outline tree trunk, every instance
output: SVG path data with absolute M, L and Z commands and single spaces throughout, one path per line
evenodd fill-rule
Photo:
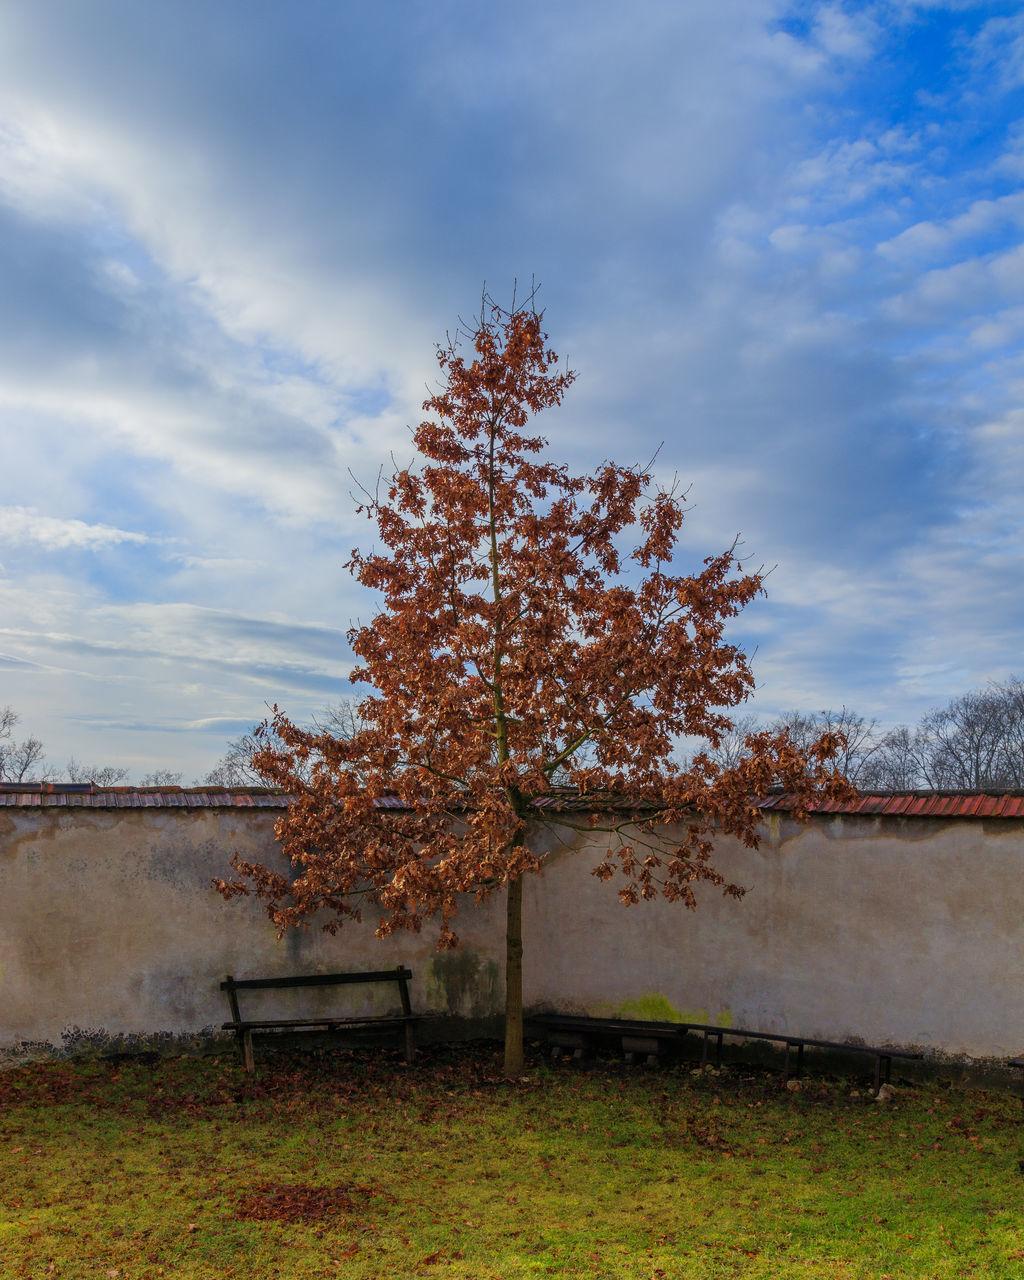
M 521 875 L 508 883 L 507 898 L 505 1036 L 504 1074 L 508 1078 L 519 1078 L 524 1072 L 522 958 L 523 953 L 522 922 L 523 883 Z

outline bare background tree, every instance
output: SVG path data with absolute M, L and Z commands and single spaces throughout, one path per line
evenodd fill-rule
M 73 783 L 83 783 L 92 782 L 98 786 L 112 786 L 128 784 L 129 770 L 123 767 L 88 765 L 79 762 L 72 756 L 68 761 L 61 780 Z
M 976 788 L 1003 784 L 1002 755 L 1002 735 L 1006 719 L 1006 710 L 1002 698 L 990 691 L 978 691 L 953 699 L 947 706 L 929 713 L 922 720 L 917 734 L 922 776 L 930 789 Z
M 265 785 L 265 780 L 252 765 L 252 756 L 258 748 L 258 741 L 253 731 L 230 741 L 224 753 L 213 768 L 202 779 L 203 784 L 213 786 L 232 787 Z
M 881 736 L 877 749 L 866 764 L 861 785 L 865 789 L 888 791 L 902 791 L 918 789 L 921 785 L 921 772 L 918 748 L 914 731 L 903 724 Z
M 132 784 L 130 770 L 122 766 L 91 764 L 71 756 L 62 770 L 48 764 L 42 740 L 30 734 L 18 741 L 15 733 L 22 717 L 10 706 L 4 706 L 0 711 L 0 783 L 56 782 L 89 783 L 104 787 Z M 195 785 L 246 786 L 264 786 L 267 780 L 251 765 L 252 755 L 266 741 L 258 741 L 254 729 L 230 742 L 217 764 Z M 346 741 L 360 726 L 357 698 L 347 697 L 326 707 L 314 717 L 314 726 Z M 156 769 L 141 776 L 135 785 L 156 787 L 181 786 L 184 773 L 168 769 Z
M 43 768 L 45 757 L 42 741 L 30 735 L 19 742 L 15 739 L 14 732 L 21 719 L 10 706 L 5 706 L 0 712 L 0 782 L 23 782 L 29 780 L 46 780 L 52 775 Z
M 1024 682 L 1014 676 L 1007 681 L 994 687 L 1003 700 L 1006 710 L 1006 719 L 1003 727 L 1002 742 L 1001 774 L 1006 780 L 1006 786 L 1015 789 L 1024 789 Z
M 91 783 L 103 787 L 130 785 L 130 772 L 126 767 L 83 763 L 71 755 L 63 771 L 47 766 L 43 743 L 32 734 L 18 742 L 15 737 L 15 730 L 21 718 L 9 705 L 0 710 L 0 782 L 16 783 L 47 782 Z M 138 786 L 165 786 L 182 784 L 182 773 L 168 770 L 158 770 L 142 776 Z
M 759 717 L 753 713 L 737 716 L 729 728 L 723 731 L 717 746 L 705 745 L 703 749 L 710 758 L 726 769 L 734 769 L 749 752 L 746 743 L 747 736 L 763 730 L 764 726 Z
M 847 708 L 815 712 L 793 711 L 777 719 L 770 728 L 787 728 L 798 745 L 804 745 L 827 731 L 842 733 L 848 744 L 839 764 L 849 780 L 861 790 L 897 791 L 916 790 L 1024 790 L 1024 681 L 1013 676 L 953 698 L 946 705 L 927 712 L 915 726 L 899 725 L 883 733 L 876 718 L 869 719 Z M 725 765 L 742 751 L 745 736 L 760 727 L 756 716 L 741 717 L 713 755 Z
M 230 787 L 267 785 L 267 779 L 252 764 L 253 754 L 267 745 L 267 737 L 258 737 L 255 725 L 252 730 L 229 742 L 227 749 L 213 769 L 206 774 L 202 781 L 205 785 Z M 316 728 L 343 741 L 349 740 L 363 725 L 358 712 L 359 700 L 353 697 L 345 697 L 325 708 L 315 716 L 313 722 Z
M 837 758 L 837 766 L 854 786 L 863 787 L 871 763 L 880 745 L 877 720 L 866 718 L 850 710 L 844 705 L 839 711 L 825 710 L 816 713 L 790 712 L 778 718 L 771 727 L 776 731 L 788 729 L 791 737 L 803 750 L 826 731 L 842 735 L 846 745 L 843 754 Z

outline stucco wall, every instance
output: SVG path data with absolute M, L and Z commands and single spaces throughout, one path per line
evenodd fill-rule
M 615 888 L 588 874 L 599 857 L 593 849 L 572 854 L 553 844 L 545 876 L 527 882 L 525 929 L 525 993 L 528 1006 L 694 1019 L 843 1040 L 849 1036 L 971 1057 L 1004 1057 L 1024 1051 L 1024 939 L 1019 888 L 1024 862 L 1024 824 L 1013 820 L 818 818 L 805 828 L 773 816 L 758 852 L 722 841 L 717 862 L 751 890 L 741 903 L 705 886 L 696 913 L 662 901 L 622 907 Z M 374 919 L 329 936 L 314 928 L 277 938 L 259 905 L 251 900 L 224 901 L 209 886 L 234 850 L 266 860 L 274 857 L 273 810 L 211 809 L 7 809 L 0 814 L 0 1059 L 99 1045 L 117 1048 L 211 1034 L 228 1015 L 218 983 L 228 971 L 237 977 L 408 965 L 414 970 L 414 1007 L 473 1019 L 500 1010 L 504 912 L 500 897 L 482 909 L 468 903 L 457 923 L 464 951 L 437 954 L 433 934 L 373 937 Z M 384 987 L 346 991 L 353 1008 L 380 1008 L 392 999 Z M 295 1005 L 278 1005 L 278 1016 L 294 1016 Z
M 98 1046 L 135 1047 L 216 1032 L 229 1014 L 219 983 L 229 971 L 236 977 L 411 966 L 414 1007 L 473 1017 L 497 1011 L 500 1001 L 498 966 L 485 952 L 497 937 L 488 912 L 463 920 L 466 951 L 454 957 L 436 955 L 425 939 L 402 933 L 381 942 L 373 936 L 375 918 L 330 936 L 318 928 L 289 931 L 280 942 L 262 907 L 253 899 L 224 900 L 210 887 L 213 877 L 229 875 L 228 858 L 233 851 L 268 862 L 276 856 L 273 810 L 30 810 L 8 809 L 0 814 L 0 1055 L 7 1058 Z M 299 999 L 304 1010 L 385 1011 L 398 1000 L 394 986 L 376 985 L 300 993 L 253 993 L 246 1007 L 273 1016 L 297 1016 Z
M 853 1038 L 973 1057 L 1007 1057 L 1024 1052 L 1024 923 L 1020 888 L 1024 871 L 1024 824 L 1014 820 L 942 820 L 850 817 L 814 818 L 806 827 L 776 816 L 766 822 L 764 840 L 756 852 L 722 841 L 716 861 L 749 890 L 741 902 L 705 886 L 694 913 L 660 901 L 621 907 L 612 886 L 584 873 L 590 862 L 554 853 L 542 887 L 532 885 L 526 959 L 528 997 L 561 1009 L 683 1018 L 839 1040 Z

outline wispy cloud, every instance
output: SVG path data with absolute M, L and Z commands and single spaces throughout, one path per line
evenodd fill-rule
M 278 699 L 301 717 L 348 688 L 347 627 L 377 607 L 343 569 L 352 547 L 374 541 L 351 491 L 409 453 L 408 429 L 434 376 L 433 343 L 478 305 L 483 281 L 505 298 L 515 277 L 541 279 L 553 340 L 581 375 L 563 409 L 543 424 L 556 455 L 589 469 L 605 455 L 645 461 L 664 440 L 659 465 L 691 486 L 685 553 L 696 560 L 741 535 L 753 561 L 780 566 L 736 633 L 756 648 L 763 706 L 847 704 L 892 721 L 1016 665 L 1024 612 L 1009 584 L 1018 573 L 1023 305 L 1019 17 L 996 4 L 787 4 L 780 0 L 651 0 L 625 20 L 610 0 L 470 11 L 457 0 L 403 18 L 359 7 L 182 6 L 53 3 L 7 7 L 0 59 L 0 540 L 1 691 L 54 754 L 200 772 L 216 757 L 216 725 L 229 737 Z
M 144 544 L 153 541 L 148 535 L 116 528 L 101 524 L 91 524 L 75 519 L 64 519 L 43 515 L 31 509 L 19 507 L 0 507 L 0 543 L 33 543 L 45 549 L 54 550 L 73 548 L 95 552 L 120 543 Z

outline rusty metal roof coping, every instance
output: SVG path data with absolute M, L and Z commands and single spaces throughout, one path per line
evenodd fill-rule
M 118 809 L 159 808 L 213 809 L 222 808 L 286 808 L 292 798 L 284 789 L 267 787 L 179 786 L 136 787 L 132 786 L 99 787 L 92 783 L 4 782 L 0 784 L 0 807 L 37 808 L 42 807 Z M 1024 791 L 936 791 L 862 792 L 849 802 L 824 801 L 810 808 L 815 814 L 945 819 L 1024 818 Z M 624 810 L 646 807 L 627 796 L 593 796 L 565 793 L 538 801 L 539 807 L 568 810 Z M 751 801 L 755 806 L 767 812 L 791 812 L 796 806 L 795 796 L 780 792 Z M 381 796 L 377 802 L 380 808 L 403 809 L 403 803 L 394 796 Z

